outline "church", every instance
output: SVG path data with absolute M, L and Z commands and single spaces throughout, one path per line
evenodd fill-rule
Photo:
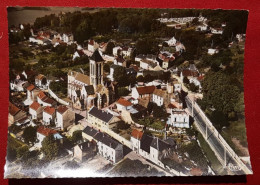
M 84 110 L 89 108 L 94 105 L 100 109 L 107 106 L 112 102 L 115 101 L 116 84 L 109 82 L 104 82 L 104 75 L 103 68 L 105 60 L 103 59 L 98 50 L 95 50 L 91 57 L 89 58 L 90 70 L 89 76 L 80 72 L 72 71 L 68 71 L 68 91 L 67 93 L 68 97 L 72 102 L 72 106 L 77 109 Z

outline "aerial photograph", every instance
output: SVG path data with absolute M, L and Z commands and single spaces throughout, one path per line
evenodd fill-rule
M 176 9 L 57 7 L 8 7 L 9 59 L 9 103 L 8 124 L 8 139 L 5 170 L 5 178 L 116 177 L 183 176 L 215 176 L 252 174 L 246 131 L 244 96 L 244 58 L 247 22 L 249 12 L 245 10 Z

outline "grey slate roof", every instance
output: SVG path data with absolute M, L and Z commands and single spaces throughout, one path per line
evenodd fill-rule
M 104 60 L 100 54 L 98 50 L 99 49 L 96 49 L 90 58 L 90 59 L 96 61 L 94 62 L 99 62 L 104 61 Z
M 92 115 L 97 118 L 107 123 L 113 118 L 113 115 L 110 113 L 106 112 L 102 110 L 100 110 L 96 107 L 94 105 L 89 112 L 90 115 Z
M 170 145 L 163 141 L 157 138 L 154 138 L 150 146 L 156 149 L 161 152 L 166 149 L 171 147 L 170 146 Z
M 141 144 L 140 148 L 148 153 L 150 153 L 150 146 L 153 140 L 153 137 L 146 134 L 143 134 L 143 135 L 140 142 L 141 142 Z
M 84 128 L 83 132 L 88 135 L 94 137 L 98 132 L 98 131 L 88 126 L 85 128 Z
M 116 149 L 118 146 L 122 145 L 122 144 L 116 141 L 110 137 L 106 134 L 104 133 L 98 132 L 95 136 L 94 138 L 98 141 L 110 147 L 111 148 Z

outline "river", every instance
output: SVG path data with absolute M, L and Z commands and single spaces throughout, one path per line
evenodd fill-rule
M 72 12 L 77 11 L 88 12 L 93 13 L 98 11 L 98 9 L 96 8 L 90 8 L 88 9 L 80 7 L 57 7 L 35 8 L 30 7 L 30 9 L 26 8 L 18 7 L 10 7 L 12 8 L 8 8 L 8 22 L 9 26 L 13 25 L 17 26 L 20 24 L 26 24 L 28 23 L 33 24 L 36 19 L 36 18 L 46 16 L 44 15 L 57 14 L 61 12 Z

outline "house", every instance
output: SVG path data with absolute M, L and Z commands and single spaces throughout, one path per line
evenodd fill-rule
M 175 45 L 177 41 L 173 36 L 170 40 L 166 41 L 166 43 L 170 46 L 175 46 Z
M 47 89 L 49 85 L 49 83 L 50 83 L 44 75 L 40 74 L 36 76 L 35 79 L 35 85 L 40 88 Z
M 102 42 L 99 44 L 99 51 L 103 53 L 105 53 L 107 48 L 108 43 Z
M 26 116 L 16 121 L 15 124 L 18 126 L 25 126 L 29 124 L 30 123 L 30 119 Z
M 143 135 L 143 132 L 135 129 L 132 130 L 132 131 L 130 140 L 132 144 L 132 150 L 137 153 L 139 153 L 140 146 L 140 142 Z
M 98 43 L 97 43 L 93 40 L 89 40 L 88 43 L 88 49 L 90 52 L 94 52 L 99 46 Z
M 38 102 L 34 101 L 29 107 L 29 114 L 31 115 L 31 119 L 42 119 L 42 116 L 43 108 Z
M 63 33 L 61 38 L 63 41 L 63 42 L 67 43 L 75 41 L 74 40 L 73 34 L 69 33 Z
M 156 138 L 155 137 L 151 143 L 150 148 L 150 160 L 156 164 L 162 167 L 164 167 L 164 165 L 161 161 L 162 157 L 164 153 L 165 152 L 170 148 L 172 147 L 169 144 L 162 140 L 157 137 Z
M 129 47 L 123 47 L 122 50 L 122 55 L 128 57 L 130 57 L 133 51 L 133 49 Z
M 99 132 L 92 127 L 86 126 L 82 132 L 82 136 L 84 140 L 92 141 L 94 138 L 94 136 Z
M 28 86 L 27 89 L 27 98 L 24 102 L 25 105 L 30 105 L 32 102 L 37 100 L 37 97 L 40 92 L 40 90 L 36 88 L 33 84 L 32 84 Z
M 49 124 L 54 123 L 55 119 L 55 108 L 48 106 L 46 106 L 43 111 L 43 121 L 45 125 L 51 125 Z
M 150 96 L 151 96 L 153 92 L 156 88 L 155 86 L 144 86 L 142 87 L 136 87 L 132 88 L 132 97 L 136 99 L 141 98 L 147 97 L 150 98 Z
M 211 55 L 219 53 L 219 51 L 220 50 L 211 48 L 209 49 L 208 50 L 208 54 Z
M 28 83 L 28 82 L 23 80 L 21 77 L 24 77 L 26 79 L 24 75 L 22 73 L 21 75 L 17 75 L 15 79 L 10 81 L 10 88 L 11 90 L 21 92 L 25 90 L 24 86 L 26 86 L 24 85 Z
M 121 55 L 122 48 L 119 46 L 117 46 L 113 48 L 113 54 L 114 56 L 118 56 Z
M 105 131 L 114 127 L 115 126 L 117 121 L 119 121 L 119 118 L 118 118 L 112 114 L 103 110 L 98 109 L 97 107 L 93 106 L 88 112 L 88 122 L 90 123 L 95 127 L 103 131 Z
M 83 143 L 77 144 L 73 149 L 73 155 L 74 159 L 75 159 L 80 162 L 81 162 L 85 159 L 90 158 L 88 157 L 93 157 L 95 154 L 97 149 L 96 148 L 96 144 L 97 146 L 96 142 L 92 141 L 86 141 Z
M 37 95 L 37 102 L 43 106 L 54 106 L 58 103 L 57 102 L 50 98 L 42 91 Z
M 159 67 L 161 66 L 156 65 L 158 64 L 149 60 L 143 59 L 145 60 L 141 60 L 140 63 L 140 68 L 147 70 L 157 70 L 155 71 L 163 70 Z
M 190 68 L 184 69 L 182 70 L 180 76 L 180 77 L 183 83 L 184 76 L 185 77 L 189 78 L 192 77 L 197 77 L 199 76 L 199 72 L 195 65 L 193 64 L 192 64 L 188 67 Z
M 72 59 L 73 61 L 77 58 L 79 58 L 85 55 L 84 50 L 83 52 L 83 48 L 82 50 L 78 50 L 74 52 Z
M 24 111 L 20 109 L 12 103 L 10 101 L 9 103 L 9 107 L 8 122 L 8 126 L 12 125 L 15 122 L 20 119 L 25 117 L 26 116 L 26 112 L 24 112 Z
M 126 62 L 124 58 L 119 56 L 117 57 L 115 57 L 114 62 L 115 65 L 117 65 L 121 66 L 126 67 Z
M 54 139 L 60 144 L 64 143 L 63 142 L 63 137 L 55 130 L 42 126 L 40 126 L 39 128 L 38 126 L 37 133 L 37 138 L 38 142 L 37 144 L 41 149 L 42 145 L 42 141 L 43 141 L 45 137 L 52 135 L 53 135 Z
M 165 98 L 166 94 L 165 91 L 164 91 L 160 89 L 156 89 L 153 91 L 152 98 L 152 102 L 156 103 L 158 107 L 159 106 L 162 106 L 164 103 L 164 101 L 166 97 Z
M 140 145 L 139 154 L 146 158 L 146 159 L 150 159 L 150 147 L 153 140 L 153 137 L 148 135 L 144 133 L 142 136 L 142 137 L 140 141 Z
M 214 34 L 223 34 L 223 28 L 211 28 L 211 33 Z
M 123 110 L 127 110 L 131 109 L 131 108 L 133 104 L 127 100 L 123 98 L 121 98 L 116 102 L 117 110 L 122 111 Z
M 56 123 L 56 127 L 61 129 L 62 130 L 63 130 L 69 127 L 69 126 L 74 124 L 75 122 L 75 113 L 69 109 L 65 106 L 64 105 L 60 105 L 56 110 L 56 117 L 55 121 Z
M 123 159 L 123 145 L 117 141 L 108 136 L 107 134 L 99 132 L 95 136 L 95 140 L 97 140 L 98 152 L 101 155 L 108 160 L 113 163 L 117 163 L 118 162 L 122 159 Z
M 168 125 L 175 127 L 184 128 L 188 128 L 190 127 L 189 122 L 189 116 L 184 110 L 180 109 L 172 109 L 171 114 L 167 122 Z

